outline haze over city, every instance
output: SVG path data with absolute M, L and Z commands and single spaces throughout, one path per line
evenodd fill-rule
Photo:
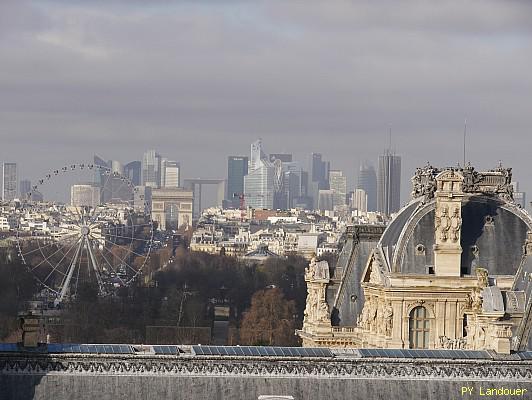
M 407 199 L 413 169 L 430 161 L 435 165 L 454 165 L 461 160 L 464 119 L 468 120 L 467 155 L 477 168 L 494 168 L 500 160 L 513 169 L 523 191 L 530 191 L 528 157 L 532 119 L 527 98 L 532 88 L 532 4 L 525 2 L 448 2 L 430 5 L 417 2 L 380 2 L 377 6 L 368 2 L 261 2 L 170 2 L 166 1 L 130 2 L 3 1 L 0 5 L 0 55 L 3 61 L 0 83 L 2 161 L 18 162 L 20 177 L 35 179 L 64 163 L 90 161 L 94 153 L 125 162 L 139 158 L 147 148 L 156 148 L 182 164 L 184 177 L 222 177 L 228 154 L 249 155 L 249 144 L 261 136 L 266 152 L 289 152 L 305 166 L 310 152 L 321 152 L 334 168 L 343 170 L 352 188 L 359 164 L 367 158 L 373 163 L 386 146 L 391 125 L 394 149 L 402 156 L 402 203 Z
M 532 391 L 532 180 L 529 172 L 532 143 L 532 0 L 326 0 L 0 0 L 0 400 L 77 398 L 264 400 L 510 398 L 524 397 Z

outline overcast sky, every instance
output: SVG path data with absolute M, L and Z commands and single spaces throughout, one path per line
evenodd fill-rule
M 415 167 L 430 161 L 435 165 L 454 165 L 461 160 L 464 119 L 468 118 L 468 157 L 480 170 L 496 166 L 499 160 L 514 168 L 514 176 L 532 197 L 530 162 L 532 135 L 532 1 L 353 1 L 130 1 L 43 1 L 1 0 L 0 5 L 0 160 L 19 162 L 22 177 L 34 179 L 65 163 L 90 161 L 94 153 L 124 162 L 140 158 L 144 150 L 154 147 L 165 156 L 181 162 L 185 177 L 225 177 L 227 155 L 249 153 L 250 142 L 262 137 L 266 152 L 292 152 L 305 166 L 310 152 L 320 152 L 354 182 L 360 162 L 367 159 L 374 163 L 387 144 L 390 125 L 393 133 L 393 146 L 403 159 L 403 202 L 410 189 L 409 179 Z

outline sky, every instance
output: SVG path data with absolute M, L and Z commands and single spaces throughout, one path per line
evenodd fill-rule
M 348 1 L 226 0 L 183 1 L 143 0 L 48 1 L 0 0 L 0 9 L 0 161 L 18 162 L 21 178 L 37 179 L 54 169 L 73 162 L 89 162 L 94 154 L 124 162 L 141 159 L 143 151 L 154 148 L 167 157 L 181 162 L 184 177 L 220 178 L 226 175 L 228 155 L 249 155 L 251 141 L 262 138 L 266 153 L 290 152 L 306 167 L 311 152 L 321 152 L 334 169 L 342 169 L 353 186 L 361 161 L 374 163 L 387 146 L 391 129 L 393 149 L 402 157 L 402 202 L 407 201 L 414 168 L 430 162 L 437 167 L 462 163 L 464 122 L 467 118 L 466 157 L 478 170 L 496 167 L 500 161 L 514 169 L 514 177 L 532 197 L 532 179 L 529 160 L 532 142 L 532 1 Z

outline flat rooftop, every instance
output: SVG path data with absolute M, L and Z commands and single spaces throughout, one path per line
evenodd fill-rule
M 17 343 L 0 343 L 0 353 L 15 354 L 19 355 L 28 354 L 57 355 L 61 354 L 126 355 L 146 355 L 203 358 L 219 357 L 224 358 L 249 358 L 304 359 L 315 358 L 332 360 L 333 359 L 426 359 L 439 360 L 479 360 L 532 361 L 532 351 L 516 352 L 509 355 L 504 355 L 491 351 L 455 350 L 440 349 L 436 350 L 412 349 L 366 349 L 344 348 L 322 348 L 259 346 L 222 346 L 200 345 L 148 345 L 126 344 L 62 344 L 58 343 L 42 344 L 37 347 L 24 347 Z

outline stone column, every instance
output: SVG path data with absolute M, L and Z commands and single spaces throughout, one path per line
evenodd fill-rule
M 303 331 L 315 335 L 321 335 L 332 336 L 332 327 L 330 317 L 330 311 L 326 299 L 326 288 L 330 281 L 329 267 L 326 261 L 317 262 L 314 256 L 305 272 L 305 280 L 307 284 L 307 292 L 306 307 L 304 313 Z
M 436 177 L 437 186 L 436 197 L 435 226 L 435 239 L 434 252 L 435 274 L 441 276 L 460 276 L 461 270 L 461 257 L 462 249 L 460 244 L 462 219 L 461 212 L 461 207 L 463 195 L 462 187 L 463 177 L 458 171 L 452 170 L 445 170 Z
M 390 342 L 390 348 L 403 348 L 405 341 L 402 336 L 403 336 L 403 328 L 402 324 L 403 320 L 403 301 L 392 301 L 393 315 L 392 338 Z

